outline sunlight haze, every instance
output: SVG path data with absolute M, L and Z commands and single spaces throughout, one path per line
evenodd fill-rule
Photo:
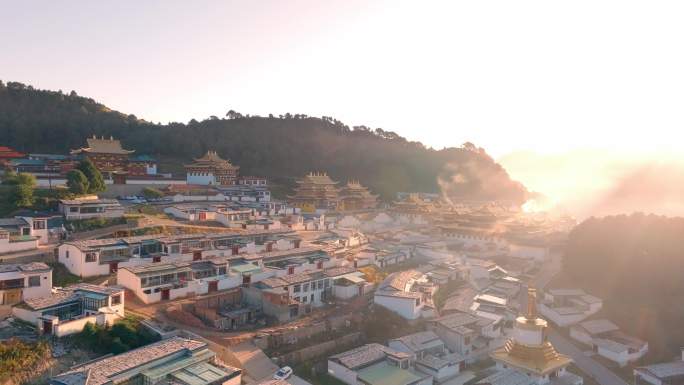
M 355 1 L 309 1 L 195 2 L 191 10 L 181 1 L 94 3 L 84 1 L 67 3 L 41 2 L 42 13 L 32 12 L 38 3 L 3 3 L 4 14 L 13 16 L 0 23 L 0 43 L 7 54 L 0 57 L 1 78 L 29 83 L 38 88 L 75 90 L 110 107 L 155 122 L 201 120 L 213 115 L 221 117 L 230 109 L 253 115 L 303 113 L 312 116 L 332 116 L 350 125 L 380 127 L 436 148 L 473 142 L 498 159 L 513 153 L 561 154 L 586 149 L 651 157 L 662 151 L 677 151 L 682 141 L 684 92 L 683 8 L 682 2 L 586 1 L 567 3 L 542 1 L 444 2 Z M 512 173 L 526 184 L 530 179 L 518 171 Z

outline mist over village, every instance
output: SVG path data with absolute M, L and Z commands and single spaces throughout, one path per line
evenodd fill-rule
M 677 2 L 467 2 L 363 0 L 219 1 L 1 2 L 0 45 L 7 55 L 0 55 L 0 385 L 684 385 L 684 164 L 681 157 L 684 89 L 683 5 Z

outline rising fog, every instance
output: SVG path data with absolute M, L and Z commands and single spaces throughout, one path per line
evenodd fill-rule
M 529 190 L 543 194 L 547 199 L 540 198 L 532 202 L 535 208 L 571 214 L 581 220 L 589 216 L 601 216 L 637 212 L 652 213 L 673 216 L 684 216 L 684 160 L 668 154 L 657 154 L 627 155 L 609 151 L 593 150 L 578 150 L 559 154 L 542 154 L 531 152 L 517 152 L 502 157 L 498 160 L 515 180 L 521 181 Z

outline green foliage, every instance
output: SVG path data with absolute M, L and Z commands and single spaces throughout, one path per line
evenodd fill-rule
M 69 221 L 67 224 L 70 230 L 76 232 L 89 231 L 113 226 L 127 223 L 126 218 L 120 217 L 122 218 L 94 218 L 81 220 L 77 220 Z
M 35 370 L 39 364 L 50 358 L 50 349 L 48 343 L 44 341 L 40 341 L 36 343 L 27 343 L 17 339 L 11 339 L 7 341 L 3 341 L 0 345 L 0 383 L 14 377 L 18 377 L 22 374 L 31 372 Z
M 193 120 L 188 123 L 153 124 L 109 109 L 93 100 L 70 93 L 36 90 L 19 83 L 12 82 L 0 90 L 0 136 L 5 144 L 21 151 L 65 153 L 71 149 L 83 146 L 85 138 L 94 135 L 120 138 L 124 146 L 145 154 L 151 154 L 169 164 L 179 165 L 190 161 L 210 149 L 239 165 L 244 175 L 264 175 L 280 186 L 294 186 L 294 178 L 315 170 L 326 171 L 336 180 L 358 179 L 386 200 L 394 200 L 396 191 L 414 191 L 437 192 L 439 188 L 438 179 L 446 183 L 448 193 L 455 197 L 485 199 L 502 199 L 523 202 L 527 192 L 523 186 L 511 180 L 505 170 L 482 150 L 470 144 L 457 148 L 449 148 L 438 151 L 408 140 L 390 131 L 359 126 L 351 128 L 332 117 L 315 118 L 300 114 L 288 114 L 267 117 L 247 116 L 234 111 L 229 112 L 227 119 L 211 118 L 200 122 Z
M 151 333 L 141 325 L 139 318 L 128 316 L 116 322 L 110 327 L 109 325 L 103 326 L 95 325 L 91 323 L 87 323 L 81 332 L 76 334 L 74 339 L 77 344 L 82 347 L 98 353 L 106 354 L 110 353 L 117 354 L 149 344 L 158 340 L 158 336 Z
M 77 169 L 81 171 L 87 179 L 88 183 L 87 193 L 96 193 L 100 192 L 105 191 L 106 188 L 104 179 L 101 173 L 95 166 L 90 159 L 86 158 L 79 163 Z
M 81 282 L 81 279 L 77 276 L 71 273 L 62 263 L 56 262 L 46 262 L 52 269 L 52 280 L 53 286 L 62 287 Z
M 21 173 L 17 174 L 10 171 L 5 174 L 3 178 L 3 184 L 7 186 L 7 187 L 4 191 L 11 210 L 19 208 L 31 207 L 34 203 L 34 199 L 33 195 L 36 184 L 36 180 L 34 176 L 26 173 Z
M 88 193 L 89 187 L 89 183 L 87 178 L 83 172 L 77 169 L 70 171 L 67 175 L 67 186 L 70 192 L 74 194 L 80 195 Z
M 143 196 L 147 199 L 158 199 L 163 197 L 164 195 L 160 190 L 153 188 L 149 187 L 145 187 L 142 192 Z

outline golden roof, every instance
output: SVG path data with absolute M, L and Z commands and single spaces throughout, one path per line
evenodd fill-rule
M 238 169 L 239 167 L 234 165 L 230 163 L 230 161 L 224 159 L 219 156 L 216 151 L 209 150 L 206 154 L 199 158 L 195 158 L 193 163 L 189 165 L 185 165 L 185 167 L 206 167 L 210 166 L 222 168 L 227 168 Z
M 523 370 L 531 372 L 540 376 L 543 376 L 568 365 L 572 363 L 572 359 L 557 352 L 551 343 L 548 341 L 539 346 L 528 346 L 509 339 L 503 347 L 491 353 L 491 357 L 495 360 L 500 361 L 513 367 Z
M 509 339 L 502 348 L 496 350 L 489 355 L 495 360 L 502 362 L 512 367 L 541 376 L 548 374 L 572 363 L 572 359 L 557 352 L 550 342 L 544 341 L 538 345 L 530 345 L 518 342 L 514 339 Z M 527 310 L 525 315 L 521 316 L 516 319 L 516 328 L 521 328 L 539 332 L 543 337 L 544 331 L 547 327 L 547 322 L 537 316 L 536 297 L 536 290 L 533 288 L 528 288 Z
M 94 136 L 91 138 L 87 138 L 87 147 L 85 147 L 71 151 L 72 154 L 75 154 L 83 152 L 94 153 L 119 154 L 130 154 L 134 152 L 134 150 L 127 150 L 123 149 L 120 141 L 110 136 L 109 140 L 104 138 L 105 137 L 98 138 Z

